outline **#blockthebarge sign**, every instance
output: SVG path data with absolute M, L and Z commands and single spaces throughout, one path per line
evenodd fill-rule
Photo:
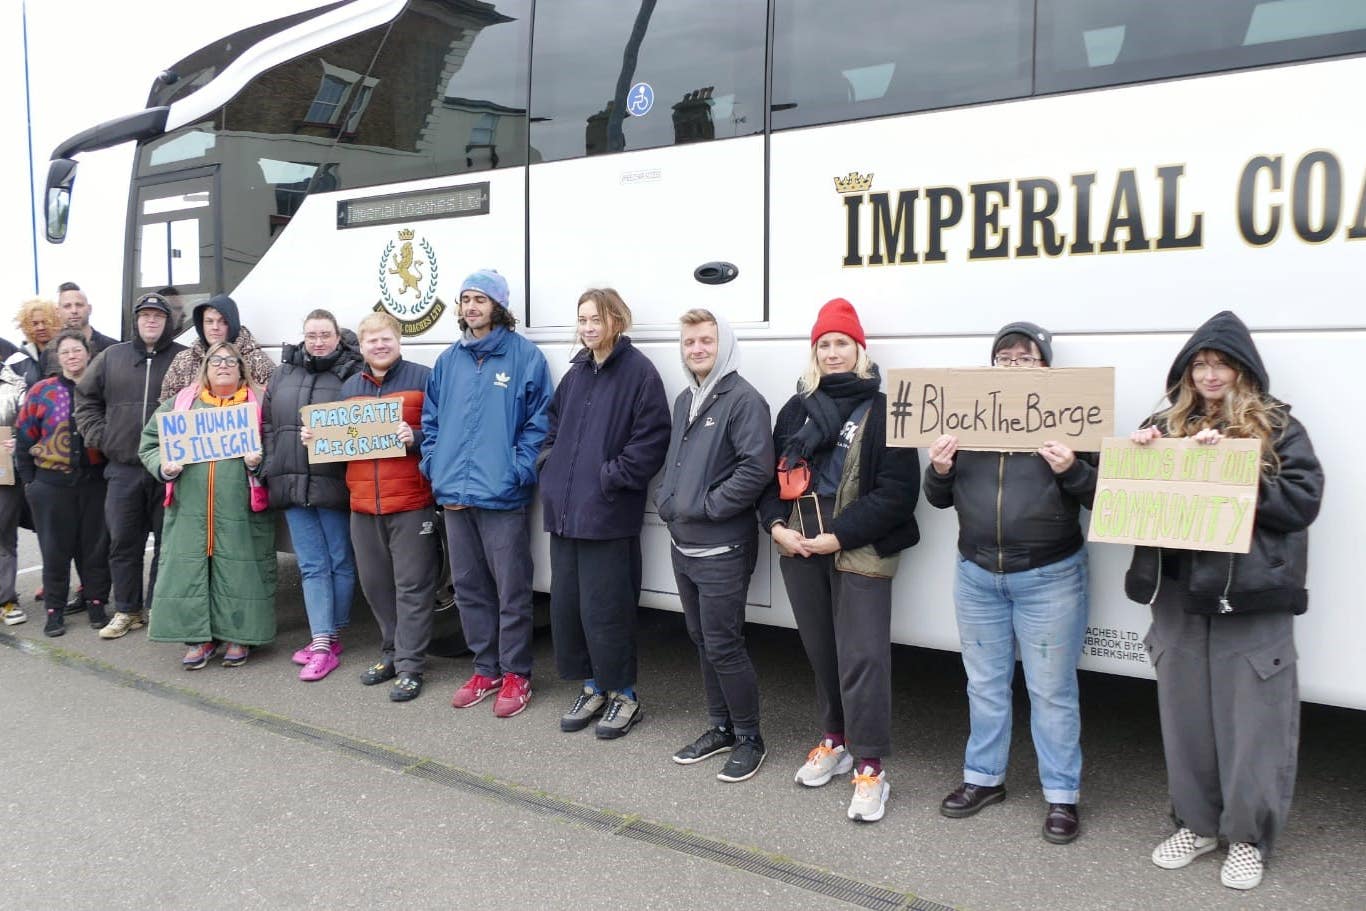
M 256 405 L 248 402 L 240 405 L 167 411 L 157 415 L 162 462 L 189 464 L 239 458 L 262 449 Z
M 313 439 L 307 444 L 309 462 L 314 464 L 365 459 L 401 457 L 406 454 L 406 446 L 397 439 L 402 422 L 403 399 L 399 397 L 353 400 L 301 407 L 302 425 L 310 430 Z
M 1091 541 L 1234 553 L 1248 553 L 1254 523 L 1260 473 L 1260 443 L 1257 439 L 1225 439 L 1214 445 L 1199 445 L 1189 438 L 1158 439 L 1140 447 L 1123 437 L 1103 440 L 1097 485 L 1088 537 Z
M 889 371 L 887 386 L 887 422 L 889 446 L 928 447 L 942 434 L 958 436 L 960 450 L 1028 451 L 1050 440 L 1062 443 L 1077 452 L 1097 452 L 1101 439 L 1114 433 L 1114 368 L 1095 368 L 1000 368 L 896 369 Z

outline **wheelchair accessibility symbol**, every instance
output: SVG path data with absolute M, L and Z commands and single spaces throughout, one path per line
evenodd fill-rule
M 652 87 L 647 82 L 639 82 L 632 86 L 628 93 L 626 107 L 628 114 L 635 117 L 643 117 L 652 109 L 654 102 L 654 93 Z

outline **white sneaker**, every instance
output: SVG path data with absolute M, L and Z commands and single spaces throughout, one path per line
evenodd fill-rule
M 1214 836 L 1199 836 L 1189 829 L 1182 827 L 1158 845 L 1153 851 L 1151 857 L 1153 863 L 1161 868 L 1171 870 L 1183 868 L 1197 857 L 1215 850 L 1218 846 L 1218 838 Z
M 1260 851 L 1255 845 L 1248 843 L 1230 842 L 1227 856 L 1222 866 L 1220 878 L 1223 885 L 1230 888 L 1240 890 L 1250 890 L 1259 885 L 1263 878 L 1264 866 Z
M 869 767 L 865 767 L 865 771 L 853 777 L 854 791 L 847 813 L 849 819 L 862 822 L 872 822 L 880 820 L 885 813 L 885 807 L 890 788 L 885 779 L 885 772 L 880 772 L 875 776 L 869 773 Z
M 141 629 L 144 625 L 140 612 L 129 613 L 125 612 L 116 612 L 113 617 L 98 633 L 99 637 L 103 639 L 115 639 L 124 636 L 131 630 Z
M 851 771 L 854 759 L 847 752 L 843 745 L 832 747 L 827 740 L 823 740 L 809 752 L 806 762 L 796 771 L 795 782 L 810 787 L 818 787 L 826 784 L 836 775 L 841 775 Z

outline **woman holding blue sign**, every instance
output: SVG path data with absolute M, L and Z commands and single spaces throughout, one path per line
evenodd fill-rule
M 166 483 L 166 505 L 156 607 L 150 617 L 149 638 L 155 641 L 187 643 L 188 649 L 181 663 L 186 670 L 202 669 L 217 652 L 220 643 L 226 644 L 223 666 L 236 667 L 246 662 L 250 647 L 271 642 L 275 634 L 276 565 L 273 518 L 266 514 L 266 492 L 258 478 L 264 461 L 259 446 L 259 395 L 244 369 L 242 356 L 231 343 L 223 342 L 210 346 L 195 382 L 160 407 L 143 430 L 139 456 L 149 472 Z M 235 454 L 240 447 L 210 439 L 188 449 L 223 456 L 214 460 L 188 463 L 162 457 L 163 420 L 172 425 L 180 423 L 177 413 L 244 405 L 255 405 L 247 438 L 255 438 L 258 448 Z M 223 421 L 196 420 L 186 426 L 236 424 L 216 413 Z M 182 428 L 169 425 L 168 434 Z
M 302 666 L 298 678 L 303 681 L 320 681 L 338 667 L 342 648 L 339 632 L 348 626 L 356 579 L 356 565 L 350 537 L 349 495 L 345 482 L 346 462 L 311 464 L 306 446 L 301 444 L 302 408 L 339 400 L 343 382 L 362 368 L 353 333 L 344 338 L 333 314 L 320 308 L 309 313 L 303 323 L 303 343 L 283 346 L 280 363 L 265 394 L 262 417 L 266 461 L 263 476 L 269 480 L 270 506 L 284 511 L 298 560 L 311 641 L 293 654 L 294 663 Z
M 1307 609 L 1307 529 L 1319 512 L 1325 477 L 1306 432 L 1285 404 L 1269 395 L 1269 377 L 1247 327 L 1234 313 L 1224 310 L 1199 327 L 1178 354 L 1167 376 L 1169 408 L 1151 417 L 1130 439 L 1141 446 L 1163 436 L 1184 437 L 1212 447 L 1226 437 L 1261 440 L 1261 470 L 1250 552 L 1244 554 L 1137 547 L 1125 582 L 1127 596 L 1151 607 L 1153 620 L 1146 642 L 1156 677 L 1172 817 L 1178 829 L 1151 852 L 1154 865 L 1175 870 L 1229 842 L 1220 880 L 1227 887 L 1247 891 L 1262 882 L 1264 864 L 1286 822 L 1295 778 L 1300 713 L 1292 619 Z

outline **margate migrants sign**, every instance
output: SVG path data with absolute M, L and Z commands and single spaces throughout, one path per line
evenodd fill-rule
M 406 455 L 406 446 L 397 439 L 402 420 L 403 398 L 389 397 L 304 406 L 301 410 L 303 425 L 311 431 L 312 439 L 307 445 L 309 462 L 314 464 L 365 459 L 400 457 Z
M 1189 438 L 1158 439 L 1140 447 L 1123 437 L 1103 440 L 1089 535 L 1091 541 L 1247 554 L 1254 522 L 1260 473 L 1260 441 L 1252 439 L 1224 439 L 1215 445 L 1199 445 Z
M 1102 439 L 1114 433 L 1114 371 L 1112 367 L 1028 369 L 993 368 L 891 369 L 887 386 L 887 422 L 889 446 L 928 447 L 942 434 L 958 436 L 960 450 L 1030 451 L 1049 441 L 1061 442 L 1076 452 L 1097 452 Z
M 249 453 L 262 451 L 256 403 L 248 402 L 238 405 L 163 412 L 157 416 L 162 461 L 189 464 L 243 457 Z

